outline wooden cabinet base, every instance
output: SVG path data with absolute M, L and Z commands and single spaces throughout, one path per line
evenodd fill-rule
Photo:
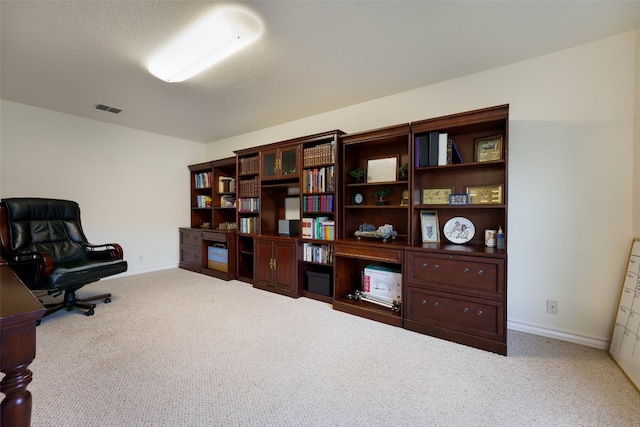
M 375 304 L 359 300 L 342 299 L 335 299 L 333 303 L 333 309 L 344 312 L 391 325 L 393 326 L 402 327 L 403 323 L 401 314 L 385 307 L 379 306 Z
M 505 337 L 505 342 L 499 342 L 460 332 L 454 331 L 448 329 L 406 319 L 403 324 L 405 329 L 461 344 L 507 356 L 506 334 Z

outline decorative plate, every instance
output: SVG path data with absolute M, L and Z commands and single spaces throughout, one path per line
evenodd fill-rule
M 443 231 L 446 238 L 453 243 L 462 244 L 469 242 L 473 237 L 475 233 L 475 226 L 470 220 L 464 217 L 454 217 L 445 223 Z

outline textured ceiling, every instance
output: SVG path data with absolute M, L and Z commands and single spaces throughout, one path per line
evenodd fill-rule
M 148 73 L 144 62 L 164 43 L 204 13 L 223 2 L 184 1 L 0 1 L 0 96 L 7 100 L 203 143 L 244 133 L 553 52 L 640 27 L 640 2 L 636 1 L 350 1 L 274 1 L 234 2 L 248 7 L 260 16 L 266 29 L 261 40 L 192 79 L 181 83 L 164 83 Z M 118 115 L 94 109 L 100 103 L 123 109 Z

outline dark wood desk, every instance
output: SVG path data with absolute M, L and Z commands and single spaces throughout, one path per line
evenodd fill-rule
M 16 427 L 30 426 L 32 405 L 32 397 L 27 388 L 32 379 L 32 374 L 28 367 L 35 357 L 36 345 L 36 323 L 46 312 L 43 306 L 5 263 L 0 257 L 0 371 L 5 374 L 0 384 L 0 392 L 4 393 L 5 397 L 0 404 L 0 425 Z

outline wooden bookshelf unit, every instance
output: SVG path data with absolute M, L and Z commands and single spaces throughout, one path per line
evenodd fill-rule
M 333 304 L 333 309 L 504 355 L 507 351 L 507 241 L 509 105 L 498 106 L 349 134 L 336 130 L 235 151 L 235 157 L 188 166 L 191 174 L 191 227 L 180 229 L 181 267 L 226 279 L 238 279 L 252 284 L 256 288 L 292 297 L 304 296 Z M 228 249 L 228 271 L 220 272 L 209 266 L 210 250 Z M 485 242 L 485 230 L 503 230 L 495 246 Z M 235 221 L 237 230 L 222 229 Z

